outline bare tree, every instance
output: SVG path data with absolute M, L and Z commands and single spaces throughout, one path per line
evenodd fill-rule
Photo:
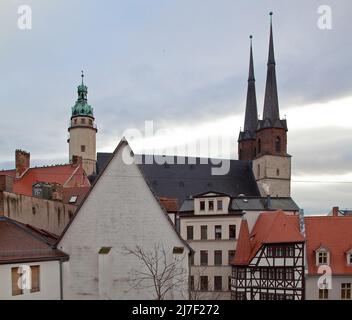
M 188 289 L 188 275 L 187 270 L 183 267 L 184 255 L 177 255 L 168 253 L 162 245 L 156 244 L 155 245 L 152 251 L 145 251 L 142 247 L 138 246 L 132 249 L 125 247 L 123 249 L 126 255 L 132 255 L 138 259 L 145 267 L 140 270 L 131 269 L 130 275 L 131 289 L 153 289 L 155 300 L 164 300 L 167 294 L 176 291 L 181 290 L 185 288 Z

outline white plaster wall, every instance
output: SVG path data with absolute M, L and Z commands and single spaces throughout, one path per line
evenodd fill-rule
M 341 300 L 341 284 L 344 283 L 351 283 L 351 287 L 352 285 L 352 276 L 332 276 L 332 286 L 330 290 L 328 292 L 328 300 Z M 305 284 L 306 288 L 306 300 L 319 300 L 319 294 L 318 283 L 319 277 L 317 276 L 306 276 Z
M 45 262 L 40 262 L 26 263 L 26 265 L 32 266 L 40 265 L 40 292 L 31 293 L 25 290 L 23 295 L 12 296 L 12 277 L 11 268 L 20 266 L 20 264 L 10 264 L 0 265 L 0 300 L 60 300 L 60 265 L 59 261 L 47 261 Z
M 131 270 L 145 268 L 137 258 L 124 254 L 124 247 L 134 248 L 137 244 L 147 251 L 154 250 L 155 245 L 159 243 L 167 249 L 169 259 L 173 256 L 172 251 L 173 247 L 184 247 L 184 255 L 174 255 L 183 258 L 182 263 L 185 273 L 185 281 L 181 292 L 174 292 L 166 298 L 188 298 L 188 256 L 189 250 L 177 235 L 172 225 L 151 192 L 136 165 L 126 165 L 122 158 L 122 145 L 97 183 L 59 244 L 59 248 L 70 255 L 70 260 L 64 264 L 64 299 L 154 299 L 153 290 L 144 288 L 140 290 L 133 289 L 129 279 Z M 109 290 L 104 290 L 99 283 L 99 248 L 104 247 L 112 247 L 110 254 L 111 268 L 111 284 Z M 100 297 L 99 292 L 110 292 L 110 297 Z M 131 149 L 126 145 L 126 154 L 130 155 Z
M 0 214 L 25 224 L 29 224 L 42 229 L 46 230 L 55 234 L 60 235 L 70 220 L 70 211 L 73 215 L 77 207 L 57 201 L 41 199 L 7 192 L 3 192 L 3 206 L 2 213 L 0 207 Z M 35 208 L 35 214 L 33 214 L 33 208 Z

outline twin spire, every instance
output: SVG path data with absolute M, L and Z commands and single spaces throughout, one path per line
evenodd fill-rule
M 276 65 L 275 61 L 273 37 L 272 18 L 273 13 L 270 11 L 270 28 L 269 49 L 267 67 L 267 72 L 265 93 L 263 115 L 263 120 L 258 121 L 258 115 L 256 97 L 255 83 L 252 44 L 252 34 L 250 37 L 250 53 L 249 70 L 247 94 L 244 130 L 242 134 L 242 138 L 253 138 L 257 129 L 263 127 L 282 127 L 286 128 L 285 120 L 280 120 L 276 75 Z

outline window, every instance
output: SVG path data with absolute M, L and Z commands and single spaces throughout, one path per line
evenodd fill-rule
M 72 196 L 71 196 L 69 200 L 69 203 L 76 203 L 78 196 L 74 196 L 76 195 Z
M 236 239 L 236 225 L 229 225 L 229 238 L 232 239 Z
M 205 201 L 200 201 L 200 211 L 204 211 L 205 209 Z
M 187 240 L 193 240 L 193 226 L 187 226 Z
M 277 268 L 276 271 L 276 279 L 279 280 L 283 280 L 284 278 L 284 269 L 282 268 Z
M 319 299 L 328 299 L 328 289 L 319 289 Z
M 81 123 L 83 124 L 87 123 L 86 122 L 84 118 L 81 118 Z
M 245 279 L 246 277 L 246 269 L 244 268 L 238 268 L 237 271 L 237 279 Z
M 272 246 L 268 246 L 267 249 L 267 256 L 269 257 L 273 257 L 273 247 Z
M 348 253 L 347 256 L 348 264 L 352 264 L 352 253 Z
M 276 171 L 276 175 L 279 176 L 280 174 L 280 170 L 278 168 Z
M 258 139 L 258 154 L 262 153 L 261 152 L 261 141 L 262 140 Z
M 284 248 L 282 247 L 276 247 L 275 254 L 276 257 L 284 257 Z
M 215 239 L 221 239 L 222 237 L 222 226 L 220 225 L 216 225 L 215 228 Z
M 217 291 L 222 291 L 222 276 L 214 276 L 214 290 Z
M 267 268 L 263 268 L 260 270 L 261 276 L 260 274 L 261 279 L 266 280 L 264 279 L 268 279 L 268 270 Z
M 289 246 L 287 247 L 286 248 L 286 257 L 294 257 L 294 246 Z
M 235 252 L 237 251 L 234 250 L 229 250 L 228 253 L 228 264 L 230 265 L 233 260 L 235 256 Z
M 200 276 L 200 290 L 203 291 L 208 291 L 208 276 Z
M 36 213 L 36 209 L 33 205 L 32 210 L 32 214 L 35 215 Z
M 287 268 L 286 271 L 285 276 L 286 280 L 293 280 L 294 278 L 294 269 L 292 268 Z
M 279 136 L 277 136 L 275 140 L 275 146 L 276 152 L 280 152 L 281 150 L 281 140 Z
M 92 119 L 89 119 L 89 125 L 93 125 L 93 123 Z
M 206 250 L 201 250 L 200 253 L 200 264 L 203 265 L 208 265 L 208 251 Z
M 215 250 L 214 253 L 214 265 L 222 265 L 222 251 L 220 250 Z
M 32 287 L 30 291 L 32 293 L 41 291 L 40 290 L 40 266 L 38 265 L 34 266 L 31 266 L 32 285 Z
M 195 286 L 194 285 L 194 276 L 191 276 L 190 279 L 190 290 L 194 291 Z
M 202 225 L 201 228 L 201 240 L 207 240 L 207 225 Z
M 208 203 L 209 211 L 214 211 L 214 201 L 209 201 Z
M 235 296 L 235 300 L 246 300 L 246 293 L 244 292 L 236 292 Z
M 77 124 L 77 119 L 74 119 L 74 124 Z
M 23 294 L 23 290 L 18 286 L 21 275 L 19 272 L 19 268 L 17 267 L 11 269 L 12 283 L 12 296 L 15 296 Z
M 228 289 L 230 292 L 231 288 L 231 281 L 232 277 L 230 276 L 228 276 Z
M 268 270 L 268 279 L 272 280 L 275 279 L 275 270 L 271 268 Z
M 341 299 L 346 300 L 350 300 L 351 298 L 351 283 L 342 283 L 341 286 Z
M 85 152 L 86 150 L 86 149 L 85 145 L 81 145 L 81 152 Z
M 328 253 L 325 251 L 321 251 L 319 252 L 318 253 L 318 264 L 327 264 L 328 260 Z
M 217 210 L 222 211 L 223 209 L 223 201 L 222 200 L 218 200 L 217 203 Z

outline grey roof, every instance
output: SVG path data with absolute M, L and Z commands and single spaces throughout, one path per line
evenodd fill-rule
M 217 167 L 212 163 L 215 163 L 215 159 L 189 157 L 185 157 L 185 164 L 177 163 L 177 158 L 173 156 L 167 157 L 167 164 L 158 164 L 156 159 L 161 159 L 161 156 L 155 156 L 151 164 L 145 164 L 145 161 L 141 161 L 140 167 L 149 185 L 158 197 L 162 197 L 177 198 L 180 204 L 189 196 L 213 190 L 233 196 L 244 194 L 247 196 L 259 196 L 259 192 L 251 167 L 251 163 L 247 161 L 233 160 L 224 160 L 229 162 L 229 172 L 224 175 L 212 175 L 212 168 Z M 104 153 L 97 153 L 97 171 L 99 173 L 108 161 L 112 154 Z M 144 159 L 145 156 L 139 156 Z M 173 160 L 174 164 L 171 164 Z
M 268 204 L 268 197 L 239 197 L 231 199 L 229 211 L 257 211 L 274 210 L 295 211 L 299 211 L 299 208 L 292 198 L 288 197 L 280 197 L 270 198 L 269 205 Z M 186 199 L 181 206 L 180 212 L 187 212 L 194 211 L 194 203 L 193 199 Z
M 260 210 L 274 210 L 295 211 L 299 211 L 299 208 L 292 198 L 288 197 L 274 197 L 270 198 L 266 197 L 249 197 L 247 198 L 243 197 L 238 198 L 234 198 L 231 203 L 231 210 L 242 210 L 247 211 L 245 210 L 251 211 L 251 210 L 255 211 Z

